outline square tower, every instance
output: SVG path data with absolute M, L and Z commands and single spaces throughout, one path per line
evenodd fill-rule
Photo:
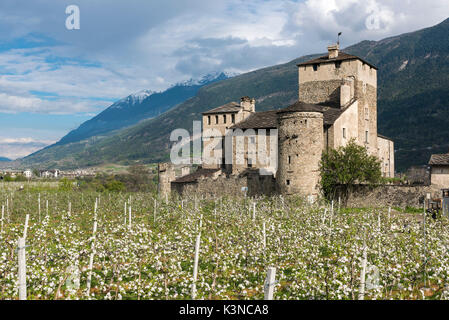
M 332 45 L 328 47 L 328 54 L 313 60 L 298 64 L 299 88 L 299 101 L 311 104 L 318 104 L 336 108 L 345 109 L 356 104 L 358 112 L 357 120 L 358 124 L 358 143 L 367 147 L 368 151 L 372 154 L 377 154 L 377 68 L 373 65 L 356 56 L 340 51 L 338 45 Z

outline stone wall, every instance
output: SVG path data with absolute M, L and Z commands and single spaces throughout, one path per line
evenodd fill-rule
M 250 173 L 238 175 L 229 175 L 231 176 L 222 175 L 216 178 L 206 178 L 190 183 L 172 183 L 172 190 L 181 195 L 186 196 L 198 194 L 203 195 L 206 197 L 210 196 L 214 197 L 229 196 L 244 196 L 245 194 L 250 197 L 255 196 L 265 195 L 269 196 L 275 194 L 275 180 L 273 176 L 269 175 L 260 175 L 255 171 Z M 241 189 L 243 188 L 247 188 L 246 192 Z
M 408 206 L 417 208 L 422 207 L 422 202 L 428 192 L 430 192 L 434 198 L 441 197 L 439 189 L 428 186 L 408 186 L 386 185 L 373 188 L 367 186 L 361 185 L 356 187 L 356 191 L 351 195 L 349 197 L 346 205 L 349 207 L 399 207 L 404 208 Z

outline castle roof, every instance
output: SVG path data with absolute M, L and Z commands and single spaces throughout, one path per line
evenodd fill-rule
M 314 104 L 310 104 L 298 101 L 290 106 L 281 110 L 277 111 L 277 113 L 300 112 L 318 112 L 323 114 L 324 125 L 332 125 L 340 116 L 345 110 L 345 109 L 330 107 L 330 106 Z
M 276 110 L 261 112 L 256 112 L 252 114 L 245 120 L 231 127 L 231 129 L 270 129 L 277 128 L 277 114 L 287 112 L 318 112 L 323 114 L 324 125 L 332 125 L 340 116 L 346 109 L 335 108 L 327 106 L 322 105 L 308 104 L 301 102 L 296 102 L 296 103 L 286 108 L 280 110 Z
M 277 110 L 270 110 L 272 111 L 258 112 L 253 113 L 247 118 L 231 127 L 231 129 L 270 129 L 277 128 L 277 118 L 276 114 Z
M 203 178 L 209 177 L 213 176 L 216 172 L 220 171 L 220 169 L 209 169 L 199 168 L 198 170 L 188 175 L 179 178 L 172 182 L 173 183 L 194 183 L 198 181 L 198 179 Z
M 211 114 L 228 113 L 238 113 L 242 108 L 239 103 L 234 102 L 230 102 L 230 103 L 224 105 L 208 111 L 203 113 L 203 115 Z
M 447 154 L 435 154 L 431 155 L 430 162 L 429 160 L 429 165 L 449 165 L 449 153 Z
M 377 70 L 378 70 L 378 68 L 370 63 L 361 58 L 354 55 L 348 54 L 344 52 L 340 51 L 337 58 L 329 58 L 328 54 L 315 59 L 310 60 L 299 64 L 296 66 L 304 66 L 317 64 L 334 62 L 338 61 L 359 60 L 373 68 Z
M 394 141 L 394 140 L 390 138 L 380 134 L 378 134 L 378 137 L 386 140 L 393 141 Z

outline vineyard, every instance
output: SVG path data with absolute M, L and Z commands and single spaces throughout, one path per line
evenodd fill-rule
M 27 215 L 26 245 L 23 249 L 26 253 L 26 299 L 192 299 L 192 283 L 196 286 L 195 299 L 264 299 L 264 287 L 268 267 L 277 268 L 273 299 L 358 299 L 362 293 L 362 299 L 444 299 L 449 297 L 449 255 L 449 222 L 445 219 L 435 220 L 427 218 L 424 225 L 422 213 L 406 214 L 390 209 L 346 209 L 327 203 L 308 204 L 301 199 L 276 197 L 255 199 L 203 199 L 199 196 L 191 198 L 159 199 L 152 194 L 136 193 L 101 193 L 63 192 L 57 189 L 32 187 L 21 190 L 1 187 L 0 192 L 0 203 L 3 207 L 0 240 L 0 299 L 19 299 L 18 256 L 18 239 L 23 238 Z M 361 285 L 361 273 L 366 273 L 365 291 Z M 198 247 L 197 269 L 195 265 L 195 247 Z

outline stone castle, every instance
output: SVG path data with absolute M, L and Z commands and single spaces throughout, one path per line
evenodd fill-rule
M 256 112 L 256 101 L 247 97 L 242 98 L 240 103 L 232 102 L 203 113 L 203 162 L 196 172 L 190 173 L 184 169 L 180 177 L 176 178 L 174 167 L 167 163 L 159 165 L 159 191 L 166 194 L 175 191 L 179 193 L 226 194 L 247 194 L 251 195 L 281 193 L 316 197 L 319 193 L 319 164 L 323 151 L 344 146 L 352 139 L 366 148 L 369 154 L 377 156 L 381 161 L 383 177 L 394 177 L 394 144 L 392 140 L 377 133 L 377 68 L 359 57 L 342 52 L 337 45 L 328 46 L 328 54 L 319 58 L 298 64 L 299 86 L 299 97 L 297 102 L 287 108 L 263 112 Z

